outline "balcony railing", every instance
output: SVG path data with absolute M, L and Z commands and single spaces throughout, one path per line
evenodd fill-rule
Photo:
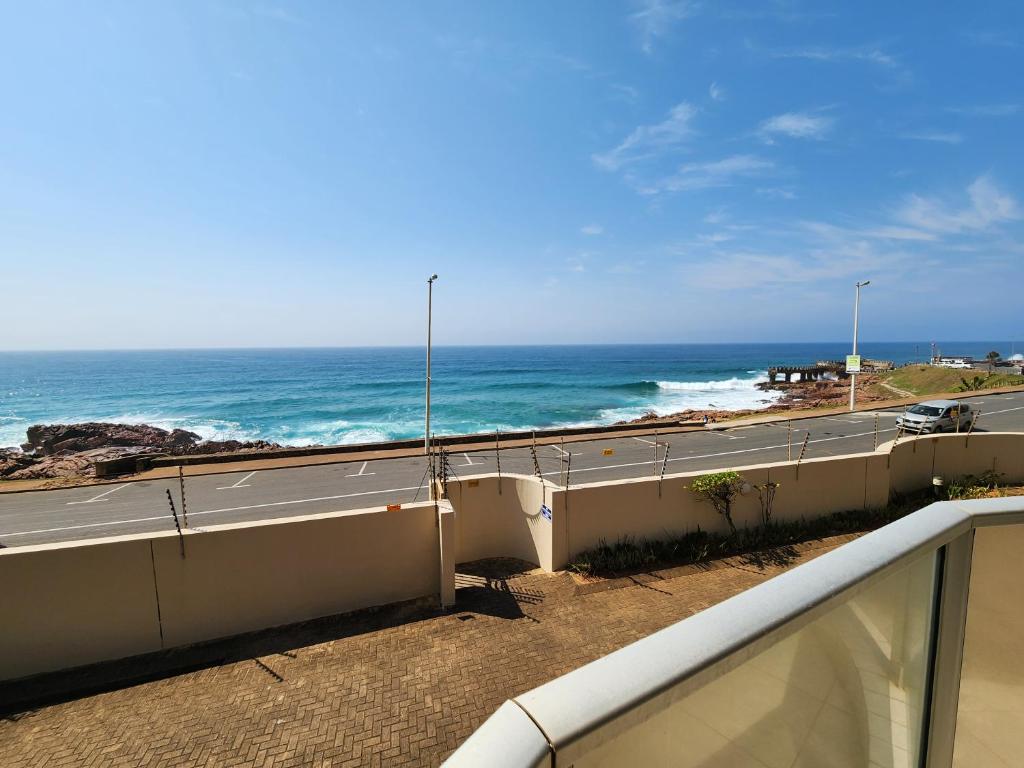
M 1018 765 L 1024 744 L 1024 497 L 937 503 L 503 704 L 449 759 L 447 766 L 659 766 L 880 766 L 884 768 Z

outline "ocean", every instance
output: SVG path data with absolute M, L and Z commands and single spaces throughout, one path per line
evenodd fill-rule
M 0 352 L 0 447 L 19 445 L 31 424 L 94 421 L 149 424 L 167 429 L 186 428 L 208 439 L 267 440 L 289 445 L 338 444 L 416 437 L 423 433 L 424 348 L 317 348 L 136 351 Z M 486 432 L 574 425 L 598 425 L 636 418 L 650 411 L 663 415 L 690 408 L 742 409 L 764 407 L 775 395 L 755 389 L 769 365 L 813 363 L 817 359 L 842 359 L 849 351 L 849 343 L 731 344 L 437 347 L 433 350 L 432 427 L 435 434 Z M 861 355 L 903 363 L 928 358 L 930 343 L 861 343 Z M 940 342 L 942 353 L 983 356 L 992 348 L 1009 355 L 1009 342 Z

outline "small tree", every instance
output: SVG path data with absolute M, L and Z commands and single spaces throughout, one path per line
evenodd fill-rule
M 766 528 L 771 525 L 774 500 L 777 489 L 780 484 L 776 482 L 767 482 L 762 485 L 755 486 L 758 492 L 761 509 L 762 519 L 762 525 Z
M 994 350 L 989 352 L 986 356 L 986 360 L 990 363 L 994 363 L 1001 359 L 1001 354 L 997 351 Z
M 744 482 L 742 476 L 734 471 L 726 471 L 706 475 L 695 478 L 691 485 L 691 489 L 701 500 L 710 502 L 716 511 L 725 517 L 733 536 L 737 531 L 731 515 L 733 501 L 743 486 Z

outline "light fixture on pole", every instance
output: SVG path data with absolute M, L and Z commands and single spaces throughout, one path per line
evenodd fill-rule
M 863 287 L 869 285 L 871 280 L 856 283 L 853 342 L 853 348 L 852 352 L 853 356 L 857 355 L 858 332 L 859 316 L 860 290 Z M 852 412 L 855 408 L 855 399 L 856 373 L 850 373 L 850 380 L 851 378 L 849 409 Z
M 425 397 L 426 403 L 424 453 L 429 455 L 430 449 L 430 398 L 431 376 L 431 349 L 432 303 L 432 286 L 434 281 L 438 279 L 438 275 L 433 273 L 428 280 L 428 316 L 427 339 L 426 372 L 426 392 Z

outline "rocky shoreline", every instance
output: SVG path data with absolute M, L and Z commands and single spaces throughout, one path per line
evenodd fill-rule
M 781 396 L 773 401 L 765 400 L 764 408 L 733 410 L 703 409 L 690 409 L 664 416 L 651 412 L 636 420 L 616 422 L 618 425 L 650 422 L 677 421 L 703 422 L 705 415 L 710 423 L 749 416 L 817 408 L 845 406 L 849 397 L 849 382 L 845 380 L 820 380 L 801 382 L 763 382 L 755 385 L 759 390 L 782 392 Z M 862 374 L 859 379 L 857 397 L 858 403 L 867 403 L 884 400 L 884 396 L 873 394 L 868 391 L 867 385 L 873 383 L 877 377 L 870 374 Z
M 25 442 L 18 449 L 0 448 L 0 480 L 27 480 L 61 478 L 87 478 L 95 476 L 95 462 L 128 455 L 157 454 L 187 455 L 249 451 L 266 451 L 280 449 L 281 445 L 265 441 L 207 441 L 195 433 L 178 429 L 170 431 L 147 425 L 134 425 L 89 422 L 76 424 L 35 425 L 28 429 Z
M 95 477 L 95 462 L 131 455 L 158 454 L 185 455 L 276 450 L 287 446 L 265 441 L 210 441 L 193 432 L 177 429 L 170 431 L 147 425 L 133 425 L 90 422 L 77 424 L 34 425 L 28 429 L 26 441 L 19 448 L 0 448 L 0 480 L 34 480 L 57 479 L 71 482 Z M 765 408 L 740 410 L 692 409 L 661 417 L 652 412 L 631 421 L 616 422 L 613 426 L 626 424 L 676 422 L 714 422 L 746 416 L 843 405 L 850 395 L 847 381 L 824 381 L 763 383 L 756 386 L 762 390 L 782 392 L 781 397 L 766 402 Z M 858 388 L 858 402 L 870 402 L 884 398 L 868 393 L 866 385 Z M 861 376 L 862 385 L 871 384 L 872 378 L 870 374 Z

